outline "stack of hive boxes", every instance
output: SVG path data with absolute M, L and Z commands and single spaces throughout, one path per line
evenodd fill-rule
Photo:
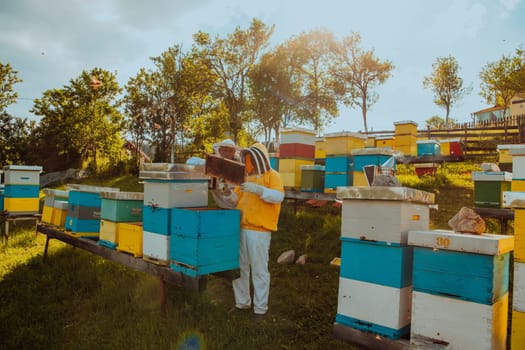
M 502 145 L 497 145 L 498 157 L 498 165 L 501 171 L 503 171 L 512 172 L 513 164 L 513 156 L 509 153 L 513 149 L 518 149 L 523 148 L 523 145 L 517 144 L 504 144 Z
M 79 237 L 98 238 L 100 232 L 101 192 L 120 192 L 118 188 L 92 186 L 88 185 L 72 184 L 68 184 L 67 189 L 69 190 L 68 209 L 65 225 L 66 232 L 75 237 Z
M 364 167 L 369 166 L 374 166 L 380 169 L 382 165 L 386 162 L 391 158 L 393 153 L 391 149 L 385 148 L 364 148 L 360 149 L 356 149 L 351 151 L 351 155 L 353 160 L 353 186 L 369 186 L 364 170 Z M 394 162 L 393 162 L 395 167 L 395 160 Z
M 455 138 L 453 139 L 443 139 L 439 141 L 440 145 L 440 154 L 443 156 L 462 156 L 463 152 L 459 138 Z
M 412 292 L 412 248 L 407 245 L 408 230 L 428 229 L 429 217 L 429 205 L 434 202 L 434 194 L 405 187 L 340 187 L 337 191 L 337 197 L 342 200 L 341 249 L 341 260 L 338 303 L 336 321 L 340 325 L 394 339 L 408 335 L 410 331 L 411 298 Z
M 326 142 L 324 137 L 316 137 L 315 139 L 314 148 L 315 146 L 314 152 L 315 164 L 321 165 L 325 165 L 326 151 L 325 146 Z
M 443 230 L 419 231 L 409 231 L 408 244 L 414 247 L 412 313 L 412 321 L 410 342 L 417 348 L 426 348 L 434 344 L 444 344 L 451 349 L 506 349 L 507 335 L 509 270 L 510 256 L 514 246 L 514 237 L 505 235 L 487 234 L 478 235 L 457 233 Z
M 0 170 L 0 212 L 4 210 L 4 192 L 3 175 L 3 170 Z
M 427 157 L 431 158 L 440 156 L 440 142 L 436 140 L 431 139 L 427 140 L 416 140 L 417 148 L 417 157 Z M 417 175 L 420 177 L 426 175 L 434 175 L 436 174 L 439 163 L 431 161 L 430 162 L 420 163 L 414 163 L 414 167 Z
M 525 145 L 519 146 L 515 145 L 510 150 L 509 155 L 513 158 L 510 162 L 512 166 L 513 177 L 511 186 L 512 192 L 503 192 L 503 206 L 512 208 L 514 211 L 514 255 L 512 311 L 511 346 L 512 349 L 521 349 L 525 348 Z
M 197 207 L 208 207 L 208 177 L 204 173 L 204 167 L 181 164 L 159 163 L 146 164 L 144 171 L 140 172 L 139 176 L 144 182 L 143 230 L 142 234 L 143 244 L 143 258 L 151 262 L 162 265 L 169 265 L 170 257 L 170 239 L 172 239 L 172 210 L 176 208 Z
M 239 268 L 240 214 L 240 210 L 230 209 L 200 208 L 171 208 L 170 267 L 174 270 L 193 277 L 222 271 L 231 270 Z
M 51 189 L 47 188 L 43 190 L 45 195 L 44 204 L 42 211 L 41 221 L 47 223 L 60 227 L 64 229 L 68 210 L 68 203 L 69 191 L 65 190 Z
M 4 185 L 3 194 L 4 200 L 2 209 L 10 213 L 18 214 L 22 215 L 39 213 L 40 174 L 42 170 L 42 166 L 7 165 L 3 167 L 4 175 Z
M 472 172 L 472 179 L 474 183 L 474 204 L 476 207 L 497 208 L 501 208 L 503 201 L 503 192 L 511 190 L 511 186 L 513 174 L 508 172 L 486 172 Z
M 357 149 L 363 149 L 365 145 L 366 136 L 358 133 L 348 132 L 340 132 L 336 133 L 330 133 L 325 135 L 325 152 L 326 156 L 325 163 L 325 187 L 324 192 L 329 193 L 335 193 L 338 186 L 350 186 L 354 185 L 353 174 L 354 169 L 353 160 L 351 155 L 351 151 Z
M 314 164 L 316 131 L 300 128 L 294 128 L 292 129 L 283 129 L 281 132 L 281 142 L 279 148 L 279 163 L 278 168 L 285 188 L 299 189 L 301 185 L 301 166 Z
M 418 124 L 413 121 L 400 121 L 394 123 L 395 142 L 394 149 L 401 152 L 407 156 L 415 156 L 417 153 L 417 128 Z
M 142 235 L 136 235 L 135 232 L 142 231 L 142 215 L 144 194 L 141 192 L 101 192 L 101 211 L 100 232 L 98 244 L 114 249 L 118 246 L 119 250 L 128 252 L 135 255 L 142 250 Z M 122 243 L 120 238 L 122 235 Z
M 324 189 L 325 166 L 321 165 L 302 165 L 301 168 L 301 192 L 314 192 L 323 193 Z

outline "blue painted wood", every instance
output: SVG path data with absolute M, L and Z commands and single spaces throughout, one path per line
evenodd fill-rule
M 340 156 L 327 156 L 325 160 L 325 170 L 328 174 L 328 172 L 335 172 L 350 173 L 354 171 L 353 166 L 353 160 L 352 156 L 346 155 Z
M 97 244 L 111 249 L 116 249 L 118 245 L 114 242 L 109 241 L 105 240 L 99 240 L 98 239 Z
M 436 142 L 428 142 L 424 143 L 417 143 L 417 155 L 420 156 L 435 156 L 440 154 L 440 144 Z
M 170 211 L 174 208 L 164 208 L 156 207 L 145 205 L 143 208 L 143 230 L 154 233 L 165 235 L 170 235 Z
M 372 242 L 342 237 L 340 276 L 346 278 L 397 288 L 402 288 L 408 286 L 412 283 L 412 275 L 413 247 L 396 244 L 387 244 L 384 242 Z
M 191 238 L 187 236 L 179 235 L 171 235 L 170 240 L 170 260 L 180 263 L 195 267 L 202 267 L 202 266 L 219 264 L 226 261 L 238 261 L 239 255 L 239 235 L 237 231 L 237 234 L 231 234 L 227 236 L 204 238 Z
M 87 233 L 100 232 L 100 220 L 86 219 L 80 219 L 68 216 L 66 216 L 65 229 L 74 232 L 78 232 L 80 233 L 85 232 Z
M 92 207 L 101 207 L 101 197 L 100 193 L 94 192 L 86 192 L 73 190 L 69 190 L 69 198 L 68 200 L 70 204 L 74 204 L 83 206 Z
M 509 276 L 510 253 L 497 256 L 492 256 L 461 252 L 414 247 L 413 290 L 490 305 L 508 292 Z
M 4 209 L 4 197 L 3 193 L 0 193 L 0 211 L 3 211 Z
M 142 221 L 143 200 L 120 200 L 116 199 L 102 198 L 101 201 L 101 218 L 115 222 L 135 222 Z
M 363 167 L 369 165 L 373 165 L 380 166 L 392 157 L 389 155 L 359 155 L 355 154 L 357 155 L 353 155 L 353 171 L 363 171 Z
M 9 198 L 39 198 L 39 185 L 16 185 L 6 184 L 4 188 L 4 197 Z
M 240 211 L 235 209 L 221 209 L 199 208 L 171 208 L 170 231 L 171 235 L 179 235 L 197 238 L 201 238 L 223 236 L 230 236 L 234 235 L 239 236 L 240 226 Z
M 391 339 L 399 339 L 404 336 L 410 334 L 410 324 L 403 327 L 399 329 L 395 329 L 365 321 L 350 317 L 339 314 L 336 314 L 336 322 L 349 327 L 363 331 L 378 334 Z
M 353 184 L 353 173 L 325 173 L 325 180 L 324 184 L 325 188 L 334 188 L 334 189 L 339 186 L 352 186 Z

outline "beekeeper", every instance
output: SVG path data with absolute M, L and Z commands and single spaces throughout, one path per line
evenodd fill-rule
M 216 178 L 215 188 L 211 192 L 217 206 L 221 208 L 232 209 L 236 206 L 238 199 L 237 195 L 234 191 L 235 185 L 229 183 L 221 178 Z M 226 139 L 221 142 L 213 144 L 212 148 L 215 154 L 226 159 L 239 160 L 239 149 L 231 139 Z
M 282 181 L 279 173 L 271 168 L 266 147 L 260 143 L 256 143 L 250 148 L 241 150 L 241 160 L 246 166 L 246 182 L 235 189 L 238 196 L 238 202 L 236 208 L 241 211 L 241 228 L 239 260 L 240 266 L 240 277 L 233 281 L 233 287 L 235 299 L 235 308 L 240 309 L 250 309 L 252 305 L 252 300 L 250 292 L 250 274 L 254 289 L 253 301 L 253 312 L 256 319 L 267 313 L 269 296 L 270 278 L 268 267 L 271 232 L 277 230 L 278 221 L 281 205 L 284 198 L 284 191 Z

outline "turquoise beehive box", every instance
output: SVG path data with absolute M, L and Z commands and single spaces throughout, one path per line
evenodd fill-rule
M 135 222 L 142 221 L 143 211 L 143 204 L 144 194 L 141 192 L 101 192 L 101 218 L 115 222 Z

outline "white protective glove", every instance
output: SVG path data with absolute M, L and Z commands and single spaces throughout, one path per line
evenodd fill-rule
M 252 182 L 246 182 L 241 184 L 241 191 L 246 192 L 248 192 L 256 194 L 260 197 L 263 194 L 264 190 L 264 186 L 262 186 Z

